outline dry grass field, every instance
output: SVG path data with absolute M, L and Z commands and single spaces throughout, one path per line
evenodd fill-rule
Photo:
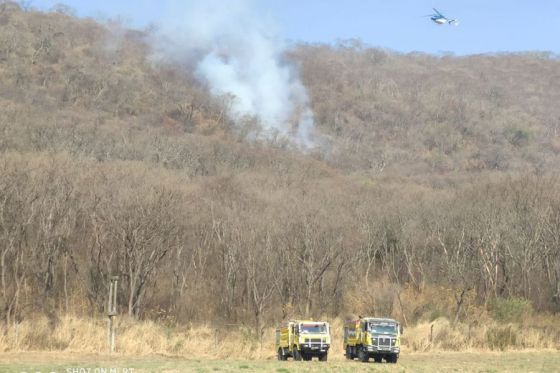
M 449 352 L 404 354 L 396 365 L 352 362 L 348 362 L 337 356 L 327 363 L 311 362 L 279 362 L 272 360 L 234 360 L 196 359 L 156 356 L 135 357 L 118 355 L 114 356 L 91 354 L 50 353 L 41 352 L 11 353 L 0 354 L 0 372 L 37 372 L 46 373 L 79 372 L 90 373 L 110 371 L 121 373 L 128 372 L 257 372 L 352 372 L 360 371 L 373 372 L 557 372 L 560 365 L 560 355 L 559 351 L 509 352 L 492 353 L 488 352 Z
M 124 356 L 179 356 L 183 358 L 267 360 L 275 358 L 274 327 L 268 327 L 263 330 L 262 344 L 252 332 L 250 327 L 237 326 L 221 328 L 207 324 L 193 325 L 168 325 L 147 320 L 140 321 L 120 316 L 116 321 L 117 335 L 116 350 Z M 559 320 L 553 317 L 532 320 L 534 327 L 523 327 L 517 324 L 500 324 L 488 319 L 476 327 L 459 323 L 453 326 L 443 317 L 430 322 L 421 322 L 405 329 L 402 342 L 403 354 L 408 355 L 412 353 L 428 353 L 448 351 L 462 352 L 485 351 L 560 351 Z M 6 329 L 0 328 L 0 353 L 19 352 L 47 351 L 64 353 L 73 352 L 81 354 L 104 354 L 107 350 L 106 318 L 84 318 L 72 316 L 62 316 L 54 326 L 46 317 L 26 320 L 16 326 Z M 342 339 L 342 319 L 326 319 L 331 323 L 331 335 L 333 339 L 330 356 L 343 356 Z

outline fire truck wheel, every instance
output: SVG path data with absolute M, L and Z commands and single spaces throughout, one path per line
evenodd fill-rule
M 346 355 L 345 353 L 346 359 L 352 360 L 355 357 L 352 354 L 352 350 L 350 346 L 347 346 L 346 349 Z
M 360 347 L 358 351 L 358 357 L 359 361 L 364 362 L 368 362 L 369 358 L 368 354 Z
M 382 357 L 380 356 L 374 356 L 374 362 L 377 363 L 381 363 L 382 361 Z
M 294 346 L 294 360 L 299 361 L 303 360 L 302 359 L 302 356 L 298 349 Z
M 319 361 L 325 362 L 327 361 L 327 357 L 328 357 L 327 353 L 325 353 L 319 356 Z

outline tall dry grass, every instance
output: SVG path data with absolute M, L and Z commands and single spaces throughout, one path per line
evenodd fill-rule
M 149 321 L 138 321 L 123 317 L 116 319 L 117 339 L 117 352 L 127 355 L 145 355 L 154 354 L 225 358 L 231 357 L 262 358 L 274 356 L 269 347 L 274 344 L 272 329 L 265 332 L 262 345 L 255 340 L 248 328 L 240 327 L 234 329 L 230 327 L 221 330 L 210 325 L 176 327 Z M 39 350 L 90 353 L 107 353 L 107 319 L 87 319 L 71 316 L 64 316 L 55 325 L 45 317 L 24 321 L 18 325 L 4 330 L 0 335 L 0 351 L 34 351 Z
M 422 322 L 406 330 L 402 340 L 406 349 L 420 352 L 437 350 L 450 351 L 510 350 L 533 349 L 560 349 L 560 330 L 552 327 L 530 327 L 511 323 L 503 324 L 489 320 L 485 322 L 474 324 L 458 323 L 453 326 L 447 318 L 439 318 L 431 322 Z
M 123 317 L 117 319 L 117 352 L 124 355 L 147 355 L 156 354 L 187 357 L 212 358 L 274 359 L 274 328 L 270 327 L 264 330 L 261 343 L 248 326 L 230 326 L 218 327 L 210 324 L 202 325 L 171 326 L 151 321 L 137 321 Z M 460 351 L 528 349 L 560 349 L 560 331 L 554 328 L 524 327 L 513 324 L 501 324 L 494 322 L 482 323 L 478 325 L 458 324 L 454 326 L 445 318 L 439 318 L 431 322 L 422 322 L 406 329 L 403 338 L 403 353 L 447 350 Z M 0 351 L 59 351 L 89 353 L 107 353 L 107 324 L 105 319 L 88 319 L 71 316 L 64 316 L 54 323 L 43 317 L 24 321 L 17 325 L 6 328 L 0 334 Z M 343 359 L 342 332 L 342 319 L 331 320 L 332 340 L 331 359 Z

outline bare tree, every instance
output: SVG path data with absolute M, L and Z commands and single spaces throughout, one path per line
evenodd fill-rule
M 158 190 L 148 190 L 132 191 L 125 201 L 121 201 L 121 206 L 108 208 L 107 215 L 105 219 L 106 229 L 110 230 L 114 239 L 118 244 L 118 270 L 123 276 L 127 285 L 127 306 L 129 315 L 138 317 L 140 313 L 142 300 L 148 283 L 157 272 L 158 266 L 165 256 L 179 244 L 177 240 L 178 226 L 174 222 L 173 212 L 177 200 L 173 193 L 163 189 Z M 144 192 L 139 194 L 133 192 Z

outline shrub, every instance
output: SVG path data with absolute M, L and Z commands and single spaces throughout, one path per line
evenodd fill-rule
M 511 298 L 505 299 L 497 298 L 490 302 L 488 307 L 491 315 L 495 320 L 502 322 L 520 322 L 526 316 L 530 315 L 533 311 L 531 302 L 522 298 Z
M 488 347 L 493 350 L 497 349 L 501 351 L 505 350 L 509 347 L 514 347 L 517 343 L 517 334 L 515 330 L 511 327 L 513 326 L 509 325 L 505 327 L 498 326 L 489 328 L 486 334 L 486 338 Z
M 504 135 L 507 139 L 513 146 L 520 147 L 528 144 L 531 137 L 531 133 L 528 130 L 516 128 L 508 128 L 504 131 Z

